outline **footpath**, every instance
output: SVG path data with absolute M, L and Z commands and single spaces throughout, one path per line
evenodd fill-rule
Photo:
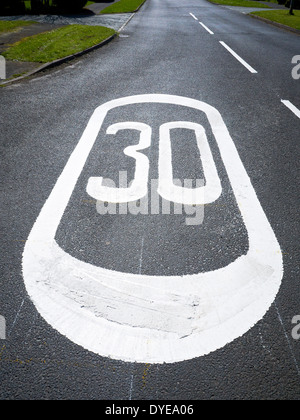
M 0 55 L 7 51 L 11 45 L 27 37 L 33 36 L 69 25 L 76 24 L 80 25 L 101 26 L 113 29 L 118 32 L 126 25 L 133 15 L 129 13 L 106 15 L 99 15 L 100 11 L 108 6 L 108 3 L 95 3 L 85 9 L 82 14 L 76 15 L 34 15 L 12 16 L 0 16 L 0 21 L 27 22 L 35 22 L 27 26 L 21 26 L 16 31 L 0 34 Z M 103 45 L 103 42 L 87 50 L 66 58 L 42 65 L 38 63 L 18 61 L 6 61 L 6 80 L 0 80 L 0 86 L 28 77 L 38 72 L 50 67 L 61 63 Z M 109 2 L 110 5 L 114 2 Z

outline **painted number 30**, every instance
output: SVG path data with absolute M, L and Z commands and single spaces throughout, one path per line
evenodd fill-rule
M 280 247 L 221 115 L 214 107 L 194 99 L 168 95 L 140 95 L 110 101 L 96 109 L 76 147 L 43 207 L 33 227 L 25 246 L 23 257 L 23 275 L 27 290 L 38 310 L 48 323 L 75 343 L 99 355 L 130 362 L 155 363 L 173 363 L 202 356 L 221 348 L 244 334 L 264 316 L 274 301 L 280 287 L 283 274 L 283 262 Z M 213 271 L 181 276 L 150 276 L 112 271 L 79 260 L 71 256 L 57 244 L 55 237 L 80 175 L 93 148 L 105 119 L 109 111 L 136 104 L 142 105 L 155 104 L 170 105 L 195 110 L 207 118 L 246 228 L 249 242 L 248 252 L 226 266 Z M 173 121 L 162 125 L 160 129 L 159 154 L 159 179 L 158 192 L 164 199 L 176 202 L 192 204 L 204 204 L 215 200 L 221 195 L 221 184 L 204 129 L 198 122 Z M 141 151 L 150 146 L 152 131 L 148 124 L 133 122 L 117 122 L 108 128 L 108 134 L 114 135 L 124 129 L 138 130 L 140 137 L 139 145 L 127 147 L 123 152 L 135 159 L 135 174 L 133 184 L 128 188 L 113 189 L 103 186 L 101 177 L 90 177 L 87 186 L 88 193 L 97 200 L 123 202 L 138 200 L 146 194 L 149 174 L 149 160 Z M 171 134 L 176 127 L 194 130 L 201 156 L 206 180 L 205 186 L 191 192 L 175 185 L 173 180 Z
M 202 126 L 196 123 L 177 121 L 164 124 L 160 127 L 159 170 L 158 191 L 162 198 L 169 201 L 186 205 L 202 205 L 211 203 L 215 201 L 220 197 L 222 190 L 221 184 L 211 151 L 209 145 L 205 130 Z M 139 151 L 150 147 L 151 141 L 152 130 L 150 126 L 146 124 L 137 122 L 121 122 L 108 127 L 107 134 L 115 134 L 121 130 L 125 130 L 132 129 L 140 132 L 140 141 L 138 145 L 127 147 L 124 151 L 125 155 L 132 157 L 136 160 L 135 178 L 129 188 L 121 188 L 117 189 L 108 187 L 102 185 L 103 181 L 103 177 L 93 177 L 89 179 L 87 190 L 88 194 L 97 200 L 115 203 L 122 203 L 136 201 L 146 196 L 148 191 L 149 165 L 149 159 Z M 176 186 L 173 180 L 171 134 L 171 130 L 181 128 L 192 130 L 195 132 L 198 148 L 201 156 L 206 184 L 204 186 L 193 189 Z

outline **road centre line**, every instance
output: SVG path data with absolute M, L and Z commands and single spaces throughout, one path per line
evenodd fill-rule
M 194 14 L 190 13 L 191 16 L 197 21 L 198 21 L 198 19 Z
M 253 74 L 257 74 L 258 72 L 252 67 L 244 60 L 229 47 L 225 42 L 221 41 L 220 42 L 221 46 L 222 45 L 243 65 Z
M 198 23 L 209 33 L 209 34 L 214 35 L 214 31 L 213 33 L 206 25 L 201 22 Z
M 287 100 L 281 100 L 282 103 L 289 109 L 299 118 L 300 118 L 300 110 L 289 101 Z
M 227 50 L 229 52 L 244 66 L 246 67 L 248 71 L 249 71 L 253 74 L 257 74 L 258 72 L 244 60 L 228 46 L 225 42 L 221 41 L 220 40 L 220 44 L 224 46 Z M 197 17 L 192 13 L 189 13 L 195 20 L 199 22 L 199 23 L 210 35 L 214 35 L 214 32 L 209 29 L 204 23 L 199 21 Z
M 198 21 L 201 26 L 208 32 L 212 35 L 214 35 L 214 34 L 206 25 L 201 22 L 199 22 L 198 18 L 192 13 L 190 13 L 191 16 L 197 21 Z

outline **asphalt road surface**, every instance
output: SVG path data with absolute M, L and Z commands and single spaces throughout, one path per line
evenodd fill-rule
M 295 317 L 300 315 L 299 295 L 299 173 L 300 81 L 292 78 L 292 58 L 300 53 L 298 36 L 255 20 L 243 14 L 199 0 L 149 0 L 112 43 L 70 64 L 1 90 L 1 249 L 0 260 L 1 274 L 0 313 L 6 322 L 5 338 L 0 341 L 0 399 L 190 400 L 219 399 L 300 399 L 300 342 Z

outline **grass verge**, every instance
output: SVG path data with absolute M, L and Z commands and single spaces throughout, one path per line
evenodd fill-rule
M 284 10 L 274 10 L 276 11 L 260 12 L 255 12 L 251 14 L 261 17 L 262 17 L 273 22 L 279 23 L 285 25 L 294 29 L 296 29 L 300 30 L 300 10 L 294 10 L 294 15 L 290 15 L 288 11 Z
M 259 8 L 270 8 L 270 6 L 262 4 L 257 1 L 243 0 L 209 0 L 211 3 L 223 5 L 234 6 L 242 7 Z
M 33 24 L 36 22 L 24 21 L 0 21 L 0 34 L 2 33 L 9 32 L 13 32 L 25 26 L 28 26 Z
M 14 44 L 3 54 L 6 59 L 11 60 L 34 62 L 47 63 L 77 53 L 94 46 L 100 43 L 116 33 L 115 31 L 109 28 L 98 26 L 76 25 L 71 25 L 59 29 L 26 38 Z
M 104 14 L 125 13 L 132 13 L 136 11 L 146 0 L 121 0 L 109 6 L 101 11 L 100 14 Z

